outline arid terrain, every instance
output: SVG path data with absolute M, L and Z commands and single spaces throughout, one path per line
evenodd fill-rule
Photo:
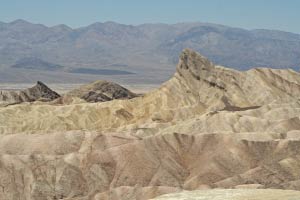
M 0 93 L 0 164 L 0 200 L 47 200 L 51 199 L 80 200 L 127 200 L 168 199 L 239 200 L 243 199 L 264 200 L 294 200 L 300 197 L 299 192 L 285 190 L 300 190 L 300 74 L 292 69 L 253 68 L 247 71 L 240 71 L 217 65 L 198 53 L 190 49 L 184 49 L 180 55 L 175 74 L 167 81 L 157 88 L 142 95 L 114 83 L 100 81 L 89 84 L 56 96 L 56 92 L 40 82 L 33 87 L 16 91 L 6 90 Z M 182 192 L 160 197 L 160 195 Z M 224 190 L 213 190 L 221 187 Z M 255 196 L 249 196 L 250 191 Z
M 272 189 L 264 190 L 254 190 L 248 189 L 250 190 L 219 190 L 199 191 L 185 192 L 167 195 L 165 195 L 161 197 L 156 198 L 156 200 L 273 200 L 277 199 L 286 200 L 298 200 L 300 197 L 300 192 L 296 191 L 285 190 L 276 190 Z

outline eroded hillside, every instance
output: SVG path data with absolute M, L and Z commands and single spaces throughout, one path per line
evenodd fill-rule
M 176 72 L 173 77 L 159 88 L 142 96 L 126 100 L 115 100 L 98 103 L 90 103 L 82 101 L 75 101 L 67 104 L 51 102 L 24 103 L 0 108 L 0 150 L 1 154 L 0 177 L 0 184 L 3 188 L 0 192 L 1 199 L 59 199 L 130 200 L 134 199 L 143 200 L 150 199 L 163 194 L 190 190 L 220 188 L 271 188 L 300 190 L 300 118 L 300 74 L 292 70 L 279 70 L 260 68 L 242 72 L 215 65 L 207 59 L 194 51 L 187 49 L 181 53 Z
M 173 77 L 159 88 L 143 96 L 126 101 L 120 100 L 94 104 L 86 103 L 76 104 L 65 106 L 57 106 L 46 104 L 28 105 L 24 104 L 7 107 L 0 110 L 1 127 L 0 132 L 4 133 L 9 133 L 12 128 L 16 132 L 34 132 L 45 131 L 49 132 L 71 130 L 95 130 L 99 131 L 106 130 L 129 129 L 147 126 L 156 127 L 169 127 L 183 121 L 192 119 L 196 117 L 208 119 L 211 117 L 217 117 L 221 115 L 236 116 L 243 115 L 243 113 L 253 113 L 251 118 L 251 114 L 245 114 L 252 124 L 254 118 L 264 118 L 264 116 L 255 114 L 260 110 L 279 113 L 276 120 L 282 120 L 296 117 L 299 111 L 298 107 L 300 95 L 300 74 L 292 70 L 279 70 L 263 68 L 254 69 L 244 72 L 237 71 L 219 66 L 216 66 L 204 57 L 190 50 L 187 49 L 181 54 L 177 70 Z M 18 115 L 11 115 L 10 112 L 18 112 Z M 273 114 L 265 117 L 276 118 Z M 284 113 L 279 111 L 284 109 Z M 279 117 L 284 114 L 283 118 Z

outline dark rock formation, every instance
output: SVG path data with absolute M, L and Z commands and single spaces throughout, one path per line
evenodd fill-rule
M 119 85 L 115 83 L 106 81 L 95 81 L 95 82 L 80 87 L 80 88 L 73 90 L 66 94 L 66 96 L 78 97 L 87 101 L 88 102 L 102 102 L 109 101 L 115 99 L 130 99 L 138 96 L 138 95 Z
M 5 105 L 16 104 L 24 102 L 32 102 L 37 100 L 44 101 L 51 101 L 61 96 L 43 83 L 39 81 L 38 81 L 36 85 L 30 88 L 24 90 L 18 91 L 0 91 L 0 104 Z

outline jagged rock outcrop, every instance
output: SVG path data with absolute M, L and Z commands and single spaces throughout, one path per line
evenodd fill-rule
M 99 103 L 77 102 L 66 105 L 49 103 L 31 105 L 23 104 L 9 106 L 0 109 L 0 163 L 0 185 L 4 186 L 0 193 L 1 199 L 52 199 L 123 200 L 147 200 L 163 194 L 191 190 L 219 188 L 271 188 L 300 190 L 300 147 L 300 74 L 292 70 L 279 70 L 260 68 L 242 72 L 215 65 L 196 52 L 187 49 L 182 52 L 175 75 L 159 88 L 142 96 L 127 100 L 115 100 Z M 77 91 L 80 96 L 90 88 Z
M 38 81 L 36 85 L 31 88 L 26 89 L 21 91 L 0 91 L 0 106 L 1 104 L 3 105 L 16 104 L 24 102 L 31 102 L 39 100 L 42 101 L 50 101 L 60 97 L 60 95 L 54 91 L 52 90 L 43 83 L 39 81 Z
M 77 89 L 75 89 L 67 93 L 65 96 L 77 97 L 83 99 L 88 102 L 101 102 L 110 101 L 114 99 L 130 99 L 138 96 L 139 95 L 135 94 L 127 89 L 115 83 L 106 81 L 95 81 L 95 82 L 85 85 L 84 85 Z

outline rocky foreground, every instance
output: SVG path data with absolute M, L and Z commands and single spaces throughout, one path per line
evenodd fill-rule
M 134 199 L 141 200 L 151 199 L 163 194 L 191 190 L 219 188 L 234 189 L 246 188 L 257 189 L 275 188 L 279 189 L 300 190 L 300 74 L 292 70 L 281 70 L 258 68 L 243 72 L 215 65 L 196 52 L 186 49 L 181 54 L 176 72 L 173 77 L 159 88 L 144 95 L 124 100 L 123 98 L 105 102 L 91 103 L 86 101 L 64 101 L 57 99 L 51 102 L 24 103 L 0 108 L 0 187 L 0 199 L 28 199 L 41 200 L 45 199 L 92 200 L 130 200 Z M 102 98 L 101 92 L 96 92 L 97 98 Z
M 209 190 L 199 191 L 185 192 L 173 194 L 164 195 L 154 199 L 157 200 L 249 200 L 298 200 L 300 197 L 300 192 L 296 191 L 284 190 L 276 190 L 272 189 L 262 190 L 254 190 L 248 189 L 250 190 Z

